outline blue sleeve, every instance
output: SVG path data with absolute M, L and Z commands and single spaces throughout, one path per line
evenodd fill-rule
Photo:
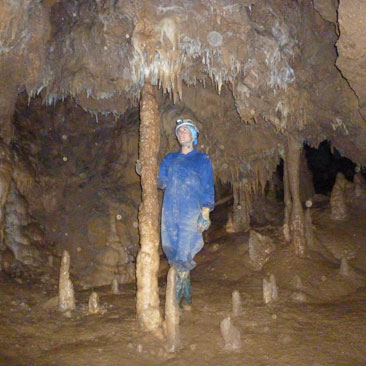
M 211 212 L 213 210 L 215 205 L 214 196 L 214 187 L 213 170 L 212 165 L 210 159 L 207 154 L 204 157 L 202 173 L 201 178 L 202 191 L 201 202 L 201 207 L 206 207 L 210 208 Z
M 167 155 L 163 160 L 160 165 L 157 182 L 157 187 L 160 189 L 165 189 L 167 185 L 168 179 L 168 162 Z

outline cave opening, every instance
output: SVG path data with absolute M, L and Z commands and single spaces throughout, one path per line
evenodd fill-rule
M 321 142 L 317 148 L 313 148 L 305 144 L 304 147 L 308 166 L 312 173 L 315 192 L 321 194 L 330 195 L 331 192 L 336 179 L 337 173 L 341 172 L 347 180 L 352 182 L 355 172 L 356 164 L 346 157 L 343 157 L 336 148 L 332 149 L 330 142 L 325 140 Z

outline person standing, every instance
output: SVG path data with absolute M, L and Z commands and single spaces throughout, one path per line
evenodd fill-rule
M 178 119 L 175 131 L 176 136 L 181 147 L 180 151 L 167 154 L 161 163 L 158 178 L 158 188 L 164 190 L 161 225 L 162 247 L 170 265 L 177 270 L 176 297 L 179 306 L 183 307 L 182 301 L 185 301 L 186 308 L 190 308 L 192 304 L 192 299 L 190 279 L 190 271 L 197 265 L 193 258 L 204 246 L 202 232 L 208 229 L 211 223 L 209 216 L 214 207 L 214 186 L 212 165 L 208 155 L 197 151 L 196 148 L 199 130 L 190 119 Z

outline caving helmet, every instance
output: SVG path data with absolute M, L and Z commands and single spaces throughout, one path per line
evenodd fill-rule
M 197 141 L 199 133 L 199 131 L 195 124 L 189 119 L 179 119 L 176 121 L 177 125 L 175 131 L 176 137 L 177 135 L 178 129 L 181 127 L 186 126 L 188 127 L 192 135 L 193 141 L 193 145 L 196 146 L 198 141 Z

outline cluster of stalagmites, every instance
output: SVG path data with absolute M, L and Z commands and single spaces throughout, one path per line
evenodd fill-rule
M 72 311 L 76 309 L 75 300 L 75 294 L 72 282 L 70 278 L 70 256 L 66 249 L 63 253 L 61 261 L 59 279 L 59 293 L 57 299 L 57 306 L 58 310 L 64 314 L 65 316 L 70 317 Z M 100 304 L 99 297 L 97 293 L 94 290 L 89 297 L 88 308 L 88 313 L 93 314 L 104 313 L 105 311 Z M 113 278 L 111 285 L 111 290 L 113 294 L 118 295 L 119 293 L 119 286 L 118 282 L 116 278 Z M 52 308 L 54 302 L 52 298 L 44 307 L 45 309 Z
M 350 208 L 353 207 L 365 209 L 366 193 L 366 183 L 365 179 L 360 172 L 359 166 L 355 168 L 356 174 L 354 175 L 353 182 L 347 180 L 342 173 L 337 173 L 336 180 L 331 193 L 330 203 L 331 207 L 331 218 L 336 221 L 340 221 L 345 220 L 349 217 Z

